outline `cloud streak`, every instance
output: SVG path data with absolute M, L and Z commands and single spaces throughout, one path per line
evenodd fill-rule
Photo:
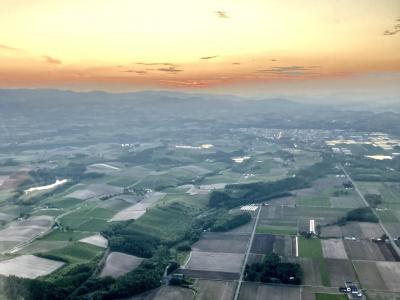
M 213 59 L 218 57 L 220 56 L 217 55 L 213 56 L 206 56 L 199 58 L 202 60 L 206 60 Z
M 45 55 L 41 57 L 46 61 L 44 62 L 46 62 L 50 64 L 62 64 L 62 61 L 53 57 Z
M 176 67 L 180 66 L 180 65 L 168 62 L 160 62 L 162 63 L 156 62 L 149 62 L 151 63 L 143 62 L 137 62 L 136 65 L 151 66 L 165 66 Z
M 320 66 L 312 66 L 308 67 L 300 66 L 292 65 L 294 66 L 275 67 L 267 69 L 263 69 L 255 71 L 255 73 L 271 74 L 278 75 L 297 75 L 312 74 L 308 71 L 314 70 L 312 69 L 320 68 Z
M 24 52 L 24 50 L 10 46 L 4 44 L 0 44 L 0 49 L 7 50 L 7 51 L 20 52 Z
M 175 74 L 180 72 L 184 72 L 183 71 L 182 69 L 178 69 L 175 67 L 172 66 L 165 68 L 166 67 L 162 68 L 158 68 L 157 71 L 164 72 L 170 74 Z

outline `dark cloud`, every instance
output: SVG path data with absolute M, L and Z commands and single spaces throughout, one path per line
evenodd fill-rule
M 222 18 L 229 18 L 229 16 L 228 16 L 226 11 L 222 11 L 218 10 L 220 11 L 215 11 L 215 15 L 216 13 L 217 17 Z
M 61 60 L 48 56 L 42 56 L 47 63 L 52 64 L 60 64 L 62 63 Z
M 208 56 L 202 57 L 199 59 L 206 60 L 213 59 L 218 57 L 218 55 L 214 55 L 216 56 Z
M 163 72 L 165 72 L 171 74 L 175 74 L 179 72 L 181 72 L 184 70 L 180 69 L 175 68 L 177 67 L 169 66 L 171 67 L 163 68 L 159 68 L 156 70 Z
M 241 63 L 237 62 L 233 62 L 232 65 L 241 65 Z
M 271 59 L 271 61 L 276 62 L 278 60 L 276 59 Z

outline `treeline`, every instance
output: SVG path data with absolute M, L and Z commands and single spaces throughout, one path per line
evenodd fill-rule
M 251 221 L 251 214 L 247 212 L 240 212 L 231 214 L 226 213 L 222 215 L 215 221 L 210 230 L 216 232 L 222 232 L 227 231 L 248 223 Z
M 272 199 L 291 195 L 289 191 L 310 187 L 312 182 L 317 179 L 326 175 L 326 174 L 335 172 L 333 166 L 333 162 L 330 157 L 324 157 L 323 161 L 315 164 L 305 169 L 298 171 L 294 177 L 287 178 L 275 181 L 276 182 L 259 182 L 244 184 L 235 184 L 227 185 L 223 191 L 213 191 L 210 196 L 209 203 L 209 207 L 222 208 L 231 208 L 242 205 L 264 202 Z
M 347 169 L 353 179 L 359 181 L 371 181 L 394 182 L 400 182 L 400 156 L 395 156 L 390 160 L 375 160 L 363 157 L 347 158 L 347 163 L 351 165 Z
M 293 284 L 297 285 L 301 284 L 302 280 L 303 273 L 301 268 L 299 264 L 295 263 L 282 262 L 280 257 L 276 253 L 272 253 L 267 255 L 262 263 L 255 263 L 250 265 L 246 265 L 245 274 L 245 278 L 247 281 L 251 281 L 268 283 L 272 283 Z
M 359 208 L 352 210 L 347 213 L 345 217 L 339 219 L 336 223 L 336 224 L 340 225 L 344 225 L 348 222 L 351 221 L 366 222 L 377 223 L 380 221 L 379 220 L 370 207 L 362 207 L 364 208 Z
M 59 275 L 51 275 L 51 281 L 40 279 L 25 279 L 12 276 L 8 277 L 1 277 L 2 296 L 6 299 L 43 300 L 90 300 L 94 299 L 99 300 L 110 300 L 132 296 L 160 286 L 163 273 L 169 262 L 169 253 L 167 248 L 160 248 L 151 259 L 145 261 L 136 269 L 116 279 L 109 277 L 104 278 L 92 277 L 93 273 L 97 267 L 96 263 L 85 264 L 74 266 L 65 273 L 61 268 Z
M 31 184 L 36 184 L 45 185 L 54 183 L 58 179 L 62 178 L 66 178 L 73 182 L 78 182 L 84 179 L 98 178 L 104 175 L 97 173 L 86 173 L 86 166 L 82 164 L 78 163 L 70 163 L 66 166 L 62 166 L 52 169 L 45 168 L 41 168 L 34 170 L 30 171 L 29 174 L 32 179 L 24 183 L 24 185 Z
M 156 251 L 151 259 L 145 261 L 136 269 L 116 279 L 108 277 L 102 279 L 96 278 L 92 278 L 87 281 L 68 298 L 72 300 L 90 300 L 94 299 L 99 300 L 111 300 L 129 297 L 159 287 L 161 284 L 161 279 L 165 269 L 169 262 L 170 254 L 168 248 L 162 247 Z
M 111 251 L 116 251 L 125 253 L 145 258 L 150 258 L 154 253 L 160 245 L 160 241 L 158 238 L 138 232 L 128 226 L 134 221 L 128 221 L 126 222 L 122 222 L 116 223 L 111 225 L 109 229 L 105 230 L 102 234 L 107 238 L 109 242 L 109 246 Z
M 55 275 L 51 282 L 39 279 L 28 279 L 11 276 L 3 278 L 3 286 L 2 295 L 7 299 L 42 300 L 62 300 L 67 299 L 70 294 L 86 281 L 91 276 L 95 269 L 96 263 L 83 264 L 75 266 L 64 272 L 61 268 L 59 275 Z
M 382 196 L 379 194 L 375 194 L 367 193 L 369 194 L 365 194 L 364 196 L 366 200 L 370 205 L 371 207 L 375 208 L 379 205 L 382 204 Z

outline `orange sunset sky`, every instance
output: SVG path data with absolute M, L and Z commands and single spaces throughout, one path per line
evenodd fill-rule
M 117 91 L 130 91 L 146 89 L 225 90 L 247 89 L 254 87 L 258 90 L 280 86 L 336 84 L 368 86 L 372 84 L 395 87 L 400 84 L 400 0 L 181 0 L 34 0 L 0 0 L 0 88 L 28 87 L 65 88 L 80 90 L 95 89 Z

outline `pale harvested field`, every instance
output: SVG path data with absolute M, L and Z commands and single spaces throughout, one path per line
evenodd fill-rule
M 145 196 L 145 198 L 141 201 L 127 208 L 122 210 L 114 215 L 111 220 L 112 221 L 122 221 L 141 218 L 140 217 L 145 214 L 146 210 L 154 205 L 158 201 L 162 199 L 167 194 L 159 192 L 155 192 Z
M 343 240 L 339 239 L 331 239 L 327 240 L 321 240 L 322 247 L 323 253 L 324 258 L 343 259 L 347 259 L 348 257 L 346 251 L 344 247 Z
M 271 300 L 296 300 L 300 299 L 300 290 L 298 287 L 280 286 L 272 286 L 263 284 L 246 282 L 242 284 L 239 296 L 239 300 L 262 300 L 266 299 Z
M 345 245 L 349 258 L 353 260 L 370 260 L 383 261 L 386 259 L 385 258 L 377 244 L 370 241 L 365 240 L 353 241 L 345 240 Z
M 332 286 L 337 286 L 335 287 L 343 286 L 345 280 L 346 281 L 356 281 L 356 276 L 354 272 L 354 270 L 350 261 L 349 260 L 335 259 L 325 259 L 326 264 L 330 278 L 330 282 Z
M 41 258 L 31 255 L 24 255 L 8 260 L 0 261 L 0 275 L 10 276 L 11 275 L 24 278 L 35 278 L 49 274 L 61 267 L 64 263 L 52 260 Z
M 17 221 L 10 223 L 8 227 L 0 231 L 0 242 L 24 242 L 29 240 L 49 230 L 53 223 L 53 217 L 49 216 L 36 216 L 23 220 Z
M 332 225 L 334 226 L 323 227 L 321 231 L 321 237 L 354 237 L 362 239 L 366 239 L 377 238 L 382 236 L 383 232 L 379 224 L 375 223 L 361 222 L 349 222 L 343 226 Z
M 203 233 L 199 241 L 193 244 L 192 248 L 194 251 L 209 252 L 237 253 L 245 253 L 247 245 L 249 239 L 249 235 L 242 235 L 218 233 L 213 233 Z
M 338 238 L 342 237 L 342 232 L 340 226 L 335 225 L 333 226 L 322 227 L 321 230 L 321 237 L 327 238 L 326 237 Z
M 46 241 L 44 240 L 38 239 L 24 247 L 17 252 L 18 255 L 28 254 L 43 253 L 49 251 L 59 249 L 64 247 L 68 245 L 69 241 Z
M 386 285 L 388 290 L 392 292 L 400 292 L 400 263 L 398 262 L 376 262 L 376 265 Z
M 121 276 L 137 268 L 143 260 L 143 258 L 138 257 L 118 252 L 111 252 L 107 257 L 104 268 L 101 272 L 100 277 L 104 277 L 109 276 L 116 278 Z
M 108 244 L 108 240 L 101 235 L 100 234 L 96 234 L 79 240 L 81 242 L 90 244 L 103 248 L 107 248 Z
M 222 272 L 239 273 L 241 268 L 243 259 L 244 259 L 244 254 L 228 253 L 218 253 L 208 252 L 192 251 L 190 255 L 190 259 L 186 267 L 189 269 L 197 270 L 212 271 Z
M 233 299 L 237 283 L 233 281 L 221 281 L 201 280 L 197 280 L 193 287 L 197 290 L 196 300 L 209 300 L 207 299 L 229 300 Z
M 371 261 L 352 261 L 361 284 L 364 288 L 374 290 L 379 290 L 383 291 L 388 289 L 383 278 L 375 262 Z M 398 279 L 393 279 L 396 280 Z
M 73 198 L 81 200 L 86 200 L 91 198 L 98 197 L 104 195 L 114 195 L 123 192 L 123 188 L 110 185 L 106 184 L 92 184 L 86 187 L 75 191 L 65 196 L 64 198 Z

